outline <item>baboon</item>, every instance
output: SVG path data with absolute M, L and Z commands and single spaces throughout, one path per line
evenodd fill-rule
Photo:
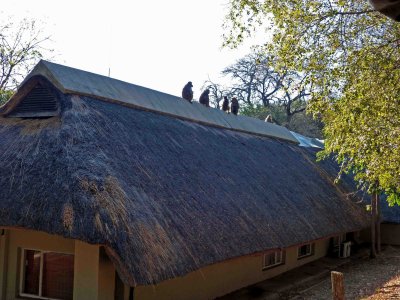
M 199 99 L 199 102 L 204 105 L 204 106 L 209 107 L 209 95 L 210 91 L 211 90 L 208 89 L 204 90 Z
M 229 101 L 227 97 L 228 96 L 224 96 L 224 98 L 222 106 L 222 110 L 225 112 L 229 113 Z
M 271 115 L 268 115 L 265 120 L 265 122 L 271 123 L 275 123 L 273 121 L 273 119 Z
M 191 81 L 189 81 L 184 87 L 182 91 L 182 98 L 186 99 L 187 100 L 191 103 L 193 99 L 193 92 L 192 88 L 193 86 Z
M 231 112 L 235 115 L 237 115 L 239 110 L 239 105 L 238 101 L 236 97 L 233 97 L 231 100 Z

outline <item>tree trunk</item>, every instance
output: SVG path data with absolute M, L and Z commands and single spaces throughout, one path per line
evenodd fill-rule
M 378 255 L 381 251 L 381 232 L 380 228 L 381 220 L 380 198 L 378 193 L 375 194 L 376 204 L 376 244 L 376 251 Z
M 375 193 L 371 195 L 371 246 L 370 257 L 372 258 L 376 258 L 376 198 Z
M 267 107 L 269 106 L 269 102 L 267 98 L 266 98 L 264 94 L 263 95 L 262 93 L 261 98 L 263 105 L 263 107 Z
M 290 110 L 288 115 L 287 113 L 286 120 L 287 124 L 289 125 L 293 116 L 294 115 L 290 113 Z

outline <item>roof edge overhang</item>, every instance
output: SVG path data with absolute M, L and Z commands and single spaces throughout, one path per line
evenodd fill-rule
M 195 272 L 204 268 L 215 265 L 219 264 L 226 263 L 239 259 L 247 257 L 258 256 L 269 252 L 288 249 L 289 248 L 298 247 L 306 244 L 313 243 L 323 240 L 329 239 L 336 236 L 346 233 L 351 232 L 355 232 L 363 230 L 368 228 L 370 224 L 362 226 L 355 228 L 347 229 L 349 230 L 334 233 L 324 236 L 291 244 L 273 247 L 266 248 L 262 250 L 248 253 L 242 255 L 231 257 L 221 260 L 217 261 L 213 263 L 200 266 L 184 274 L 180 274 L 175 277 L 180 277 L 185 276 L 190 273 Z M 111 248 L 105 246 L 105 248 L 107 254 L 113 262 L 121 277 L 125 284 L 130 286 L 147 285 L 153 285 L 161 283 L 167 280 L 174 279 L 171 277 L 160 281 L 156 281 L 149 283 L 138 283 L 132 278 L 124 265 L 120 261 L 118 255 L 115 254 Z

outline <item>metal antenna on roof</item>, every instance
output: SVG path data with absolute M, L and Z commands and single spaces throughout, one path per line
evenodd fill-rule
M 111 73 L 111 64 L 112 46 L 112 24 L 110 20 L 109 19 L 108 28 L 108 67 L 108 77 L 110 77 Z M 107 4 L 108 8 L 108 11 L 112 12 L 110 5 L 110 3 Z

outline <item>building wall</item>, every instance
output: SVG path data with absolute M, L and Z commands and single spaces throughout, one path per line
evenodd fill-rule
M 381 224 L 381 241 L 383 244 L 400 245 L 400 225 L 398 224 Z
M 263 258 L 263 254 L 243 257 L 205 267 L 197 271 L 189 273 L 185 276 L 165 281 L 159 284 L 152 286 L 139 286 L 134 288 L 135 295 L 134 299 L 142 300 L 159 299 L 177 300 L 182 299 L 212 299 L 216 297 L 221 296 L 238 289 L 267 279 L 322 257 L 326 255 L 329 247 L 329 238 L 315 242 L 315 255 L 297 260 L 297 247 L 286 248 L 286 261 L 284 265 L 279 266 L 262 271 Z
M 381 223 L 381 243 L 384 244 L 396 245 L 400 245 L 400 224 Z M 371 233 L 370 229 L 365 229 L 367 230 L 362 231 L 362 240 L 370 242 L 371 240 Z
M 26 248 L 74 254 L 74 300 L 87 299 L 114 299 L 118 293 L 117 299 L 129 300 L 129 287 L 122 284 L 122 290 L 115 294 L 115 283 L 119 281 L 114 267 L 102 249 L 97 245 L 90 245 L 86 243 L 40 232 L 28 230 L 7 229 L 0 237 L 0 268 L 1 272 L 0 277 L 0 300 L 11 300 L 18 299 L 18 289 L 21 249 Z M 315 250 L 314 255 L 298 260 L 297 255 L 297 247 L 286 248 L 286 255 L 285 264 L 262 271 L 263 254 L 257 254 L 230 260 L 217 264 L 205 267 L 197 271 L 189 273 L 185 276 L 165 281 L 153 286 L 137 286 L 134 290 L 134 299 L 140 300 L 159 299 L 210 299 L 221 296 L 238 289 L 267 279 L 322 257 L 326 255 L 329 245 L 329 239 L 315 241 Z
M 0 227 L 0 243 L 0 299 L 8 300 L 21 299 L 18 297 L 19 285 L 19 278 L 21 254 L 23 248 L 56 252 L 74 255 L 74 289 L 73 294 L 74 300 L 93 299 L 114 299 L 115 270 L 109 259 L 102 254 L 98 245 L 90 245 L 86 243 L 75 240 L 62 238 L 58 236 L 30 230 L 14 229 L 8 229 L 3 231 Z

